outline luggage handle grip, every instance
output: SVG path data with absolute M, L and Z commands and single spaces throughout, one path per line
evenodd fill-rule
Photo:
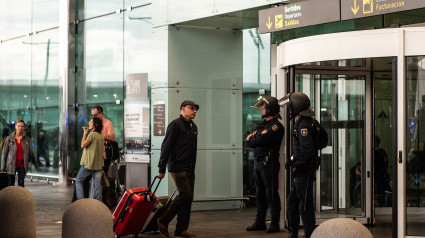
M 155 194 L 158 188 L 160 183 L 161 183 L 162 179 L 160 179 L 158 178 L 160 177 L 156 176 L 155 177 L 148 189 L 148 191 L 152 192 L 152 188 L 157 178 L 158 179 L 159 179 L 159 180 L 156 186 L 154 192 L 153 190 L 153 194 Z

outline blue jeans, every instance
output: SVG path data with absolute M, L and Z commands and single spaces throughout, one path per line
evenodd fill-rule
M 88 176 L 92 175 L 92 181 L 91 179 L 92 185 L 92 189 L 93 187 L 94 193 L 93 198 L 98 200 L 101 201 L 101 186 L 102 170 L 89 170 L 87 169 L 83 166 L 81 166 L 76 178 L 76 190 L 77 200 L 84 198 L 84 191 L 83 187 L 84 181 Z
M 15 173 L 16 175 L 16 171 L 18 174 L 18 186 L 24 187 L 25 172 L 25 168 L 22 166 L 23 167 L 16 168 Z M 14 186 L 15 184 L 15 175 L 9 175 L 8 176 L 8 186 Z

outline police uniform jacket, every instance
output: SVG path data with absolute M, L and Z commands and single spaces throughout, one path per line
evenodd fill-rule
M 197 136 L 198 132 L 197 127 L 193 121 L 185 119 L 182 115 L 180 117 L 174 120 L 168 125 L 165 137 L 162 144 L 161 149 L 161 153 L 160 160 L 158 165 L 159 169 L 159 173 L 165 173 L 167 165 L 168 163 L 168 171 L 171 172 L 194 171 L 196 162 L 197 140 Z
M 284 133 L 284 128 L 277 118 L 274 118 L 268 121 L 265 120 L 257 126 L 254 132 L 254 135 L 248 139 L 247 144 L 249 147 L 254 148 L 254 157 L 258 159 L 259 158 L 263 158 L 266 156 L 276 156 L 279 152 Z
M 314 137 L 313 136 L 314 128 L 312 122 L 312 118 L 310 117 L 300 116 L 295 123 L 294 136 L 295 136 L 294 141 L 294 148 L 293 161 L 302 161 L 306 162 L 308 161 L 312 161 L 313 158 L 317 157 L 317 149 L 315 149 Z

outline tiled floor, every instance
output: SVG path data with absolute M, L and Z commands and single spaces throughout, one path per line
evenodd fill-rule
M 283 237 L 287 237 L 288 232 L 284 231 L 279 233 L 268 234 L 263 231 L 255 232 L 249 232 L 245 231 L 245 227 L 253 221 L 255 214 L 255 208 L 247 208 L 245 209 L 209 211 L 198 211 L 192 212 L 190 228 L 189 230 L 194 233 L 200 238 L 223 237 Z M 34 195 L 36 202 L 37 238 L 57 237 L 61 237 L 62 227 L 61 223 L 63 213 L 70 204 L 72 196 L 73 187 L 55 186 L 41 182 L 31 182 L 26 179 L 26 188 Z M 368 227 L 375 238 L 391 238 L 391 217 L 387 216 L 377 217 L 377 225 Z M 140 234 L 139 237 L 162 237 L 158 234 Z M 170 225 L 170 234 L 173 234 L 175 220 Z

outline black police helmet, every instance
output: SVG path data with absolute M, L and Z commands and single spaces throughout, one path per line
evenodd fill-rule
M 285 107 L 286 106 L 291 117 L 295 116 L 299 114 L 305 116 L 312 116 L 314 115 L 314 111 L 310 108 L 310 101 L 309 97 L 305 94 L 301 92 L 293 92 L 282 98 L 278 101 L 278 103 L 281 107 Z
M 255 103 L 251 106 L 254 108 L 259 109 L 266 108 L 266 114 L 262 116 L 264 117 L 271 116 L 275 116 L 280 119 L 281 119 L 281 117 L 279 113 L 280 109 L 278 102 L 278 100 L 274 97 L 268 96 L 260 98 L 256 103 Z

